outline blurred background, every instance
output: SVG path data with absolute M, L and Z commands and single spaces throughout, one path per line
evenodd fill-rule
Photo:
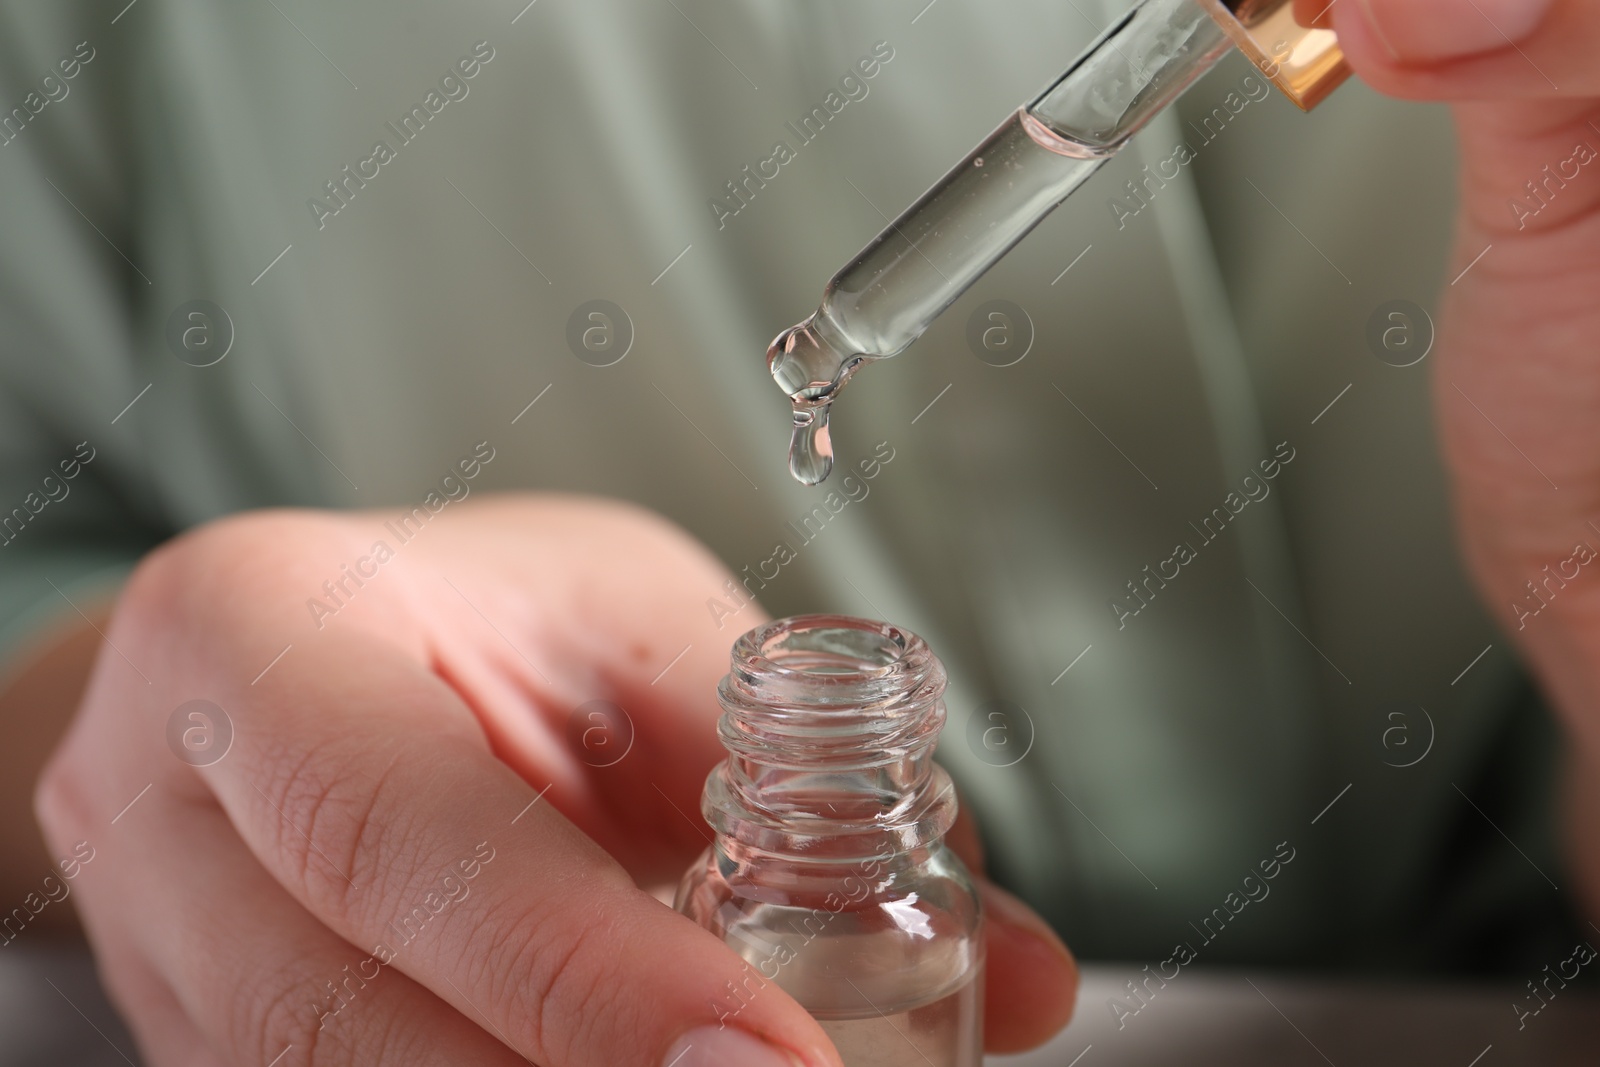
M 1125 3 L 947 0 L 876 4 L 635 0 L 221 5 L 197 0 L 35 4 L 0 2 L 0 101 L 12 116 L 0 154 L 0 509 L 25 508 L 0 557 L 0 653 L 24 663 L 65 623 L 101 610 L 139 556 L 178 530 L 261 506 L 413 507 L 480 441 L 496 452 L 470 491 L 559 490 L 624 497 L 664 513 L 711 547 L 775 615 L 830 610 L 890 619 L 924 635 L 950 668 L 949 723 L 940 752 L 982 825 L 994 876 L 1040 910 L 1084 960 L 1118 962 L 1092 985 L 1094 1025 L 1120 981 L 1169 956 L 1265 859 L 1294 853 L 1266 897 L 1205 942 L 1201 962 L 1384 980 L 1478 982 L 1467 1018 L 1500 1012 L 1587 935 L 1564 897 L 1552 815 L 1555 733 L 1548 714 L 1467 586 L 1454 541 L 1427 400 L 1428 354 L 1453 214 L 1453 141 L 1443 108 L 1385 100 L 1353 80 L 1310 116 L 1269 91 L 1238 56 L 1223 62 L 950 309 L 907 354 L 863 372 L 834 410 L 839 476 L 876 457 L 843 507 L 785 473 L 788 407 L 764 371 L 766 341 L 813 308 L 828 277 L 997 122 L 1051 79 Z M 105 1013 L 71 931 L 69 899 L 6 931 L 7 1028 L 0 1063 L 84 1062 L 134 1048 Z M 33 774 L 65 724 L 15 684 L 0 693 L 11 772 L 0 778 L 0 907 L 22 906 L 52 866 L 29 814 Z M 1182 542 L 1198 557 L 1155 593 L 1140 582 Z M 83 443 L 92 454 L 59 500 L 34 501 Z M 973 339 L 1000 305 L 1015 330 L 1001 351 Z M 1253 497 L 1216 535 L 1199 527 L 1238 492 Z M 1144 182 L 1182 143 L 1194 156 L 1175 179 Z M 783 143 L 790 158 L 771 179 L 748 178 Z M 1363 999 L 1337 1032 L 1379 1010 Z M 51 653 L 87 660 L 94 640 Z M 1404 343 L 1372 340 L 1403 321 Z M 796 557 L 771 574 L 779 542 Z

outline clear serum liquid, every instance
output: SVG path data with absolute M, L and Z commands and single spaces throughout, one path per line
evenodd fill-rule
M 895 1067 L 925 1064 L 934 1067 L 981 1067 L 983 992 L 981 971 L 957 989 L 930 1002 L 906 1006 L 903 1010 L 883 1009 L 887 1014 L 873 1013 L 851 1018 L 818 1018 L 847 1066 L 874 1064 Z

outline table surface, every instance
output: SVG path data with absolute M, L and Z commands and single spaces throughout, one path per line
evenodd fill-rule
M 1189 1067 L 1455 1067 L 1593 1067 L 1600 1062 L 1600 997 L 1575 991 L 1559 992 L 1539 1014 L 1519 1021 L 1515 1005 L 1528 1006 L 1525 987 L 1513 982 L 1456 986 L 1341 983 L 1256 972 L 1185 969 L 1137 1013 L 1119 1018 L 1107 1005 L 1137 968 L 1108 965 L 1086 967 L 1075 1022 L 1044 1049 L 1015 1057 L 990 1057 L 985 1067 L 1126 1067 L 1167 1064 Z M 139 1061 L 132 1041 L 108 1005 L 96 981 L 91 960 L 83 950 L 9 947 L 0 952 L 0 1067 L 126 1067 Z M 1124 989 L 1123 1002 L 1135 1005 Z
M 1137 1005 L 1124 983 L 1143 974 L 1137 966 L 1086 967 L 1074 1022 L 1044 1049 L 1015 1057 L 989 1057 L 985 1067 L 1127 1067 L 1164 1064 L 1204 1067 L 1570 1067 L 1600 1065 L 1600 996 L 1571 990 L 1559 992 L 1542 1011 L 1519 1021 L 1516 1008 L 1531 1006 L 1521 981 L 1453 986 L 1338 982 L 1253 971 L 1185 969 L 1135 1014 L 1117 1014 L 1108 1005 L 1115 997 L 1131 1008 Z

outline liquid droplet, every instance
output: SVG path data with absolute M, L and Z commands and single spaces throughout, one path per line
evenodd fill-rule
M 794 423 L 789 451 L 789 464 L 791 475 L 802 484 L 809 486 L 817 485 L 829 475 L 833 462 L 833 452 L 828 423 L 830 403 L 815 405 L 795 402 L 793 406 Z

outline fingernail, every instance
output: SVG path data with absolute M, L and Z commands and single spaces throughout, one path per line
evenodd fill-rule
M 1438 61 L 1455 59 L 1505 48 L 1533 33 L 1554 0 L 1362 0 L 1361 6 L 1371 27 L 1400 61 Z
M 688 1031 L 674 1044 L 665 1057 L 662 1067 L 805 1067 L 798 1059 L 786 1051 L 766 1043 L 744 1031 L 733 1027 L 707 1026 Z

